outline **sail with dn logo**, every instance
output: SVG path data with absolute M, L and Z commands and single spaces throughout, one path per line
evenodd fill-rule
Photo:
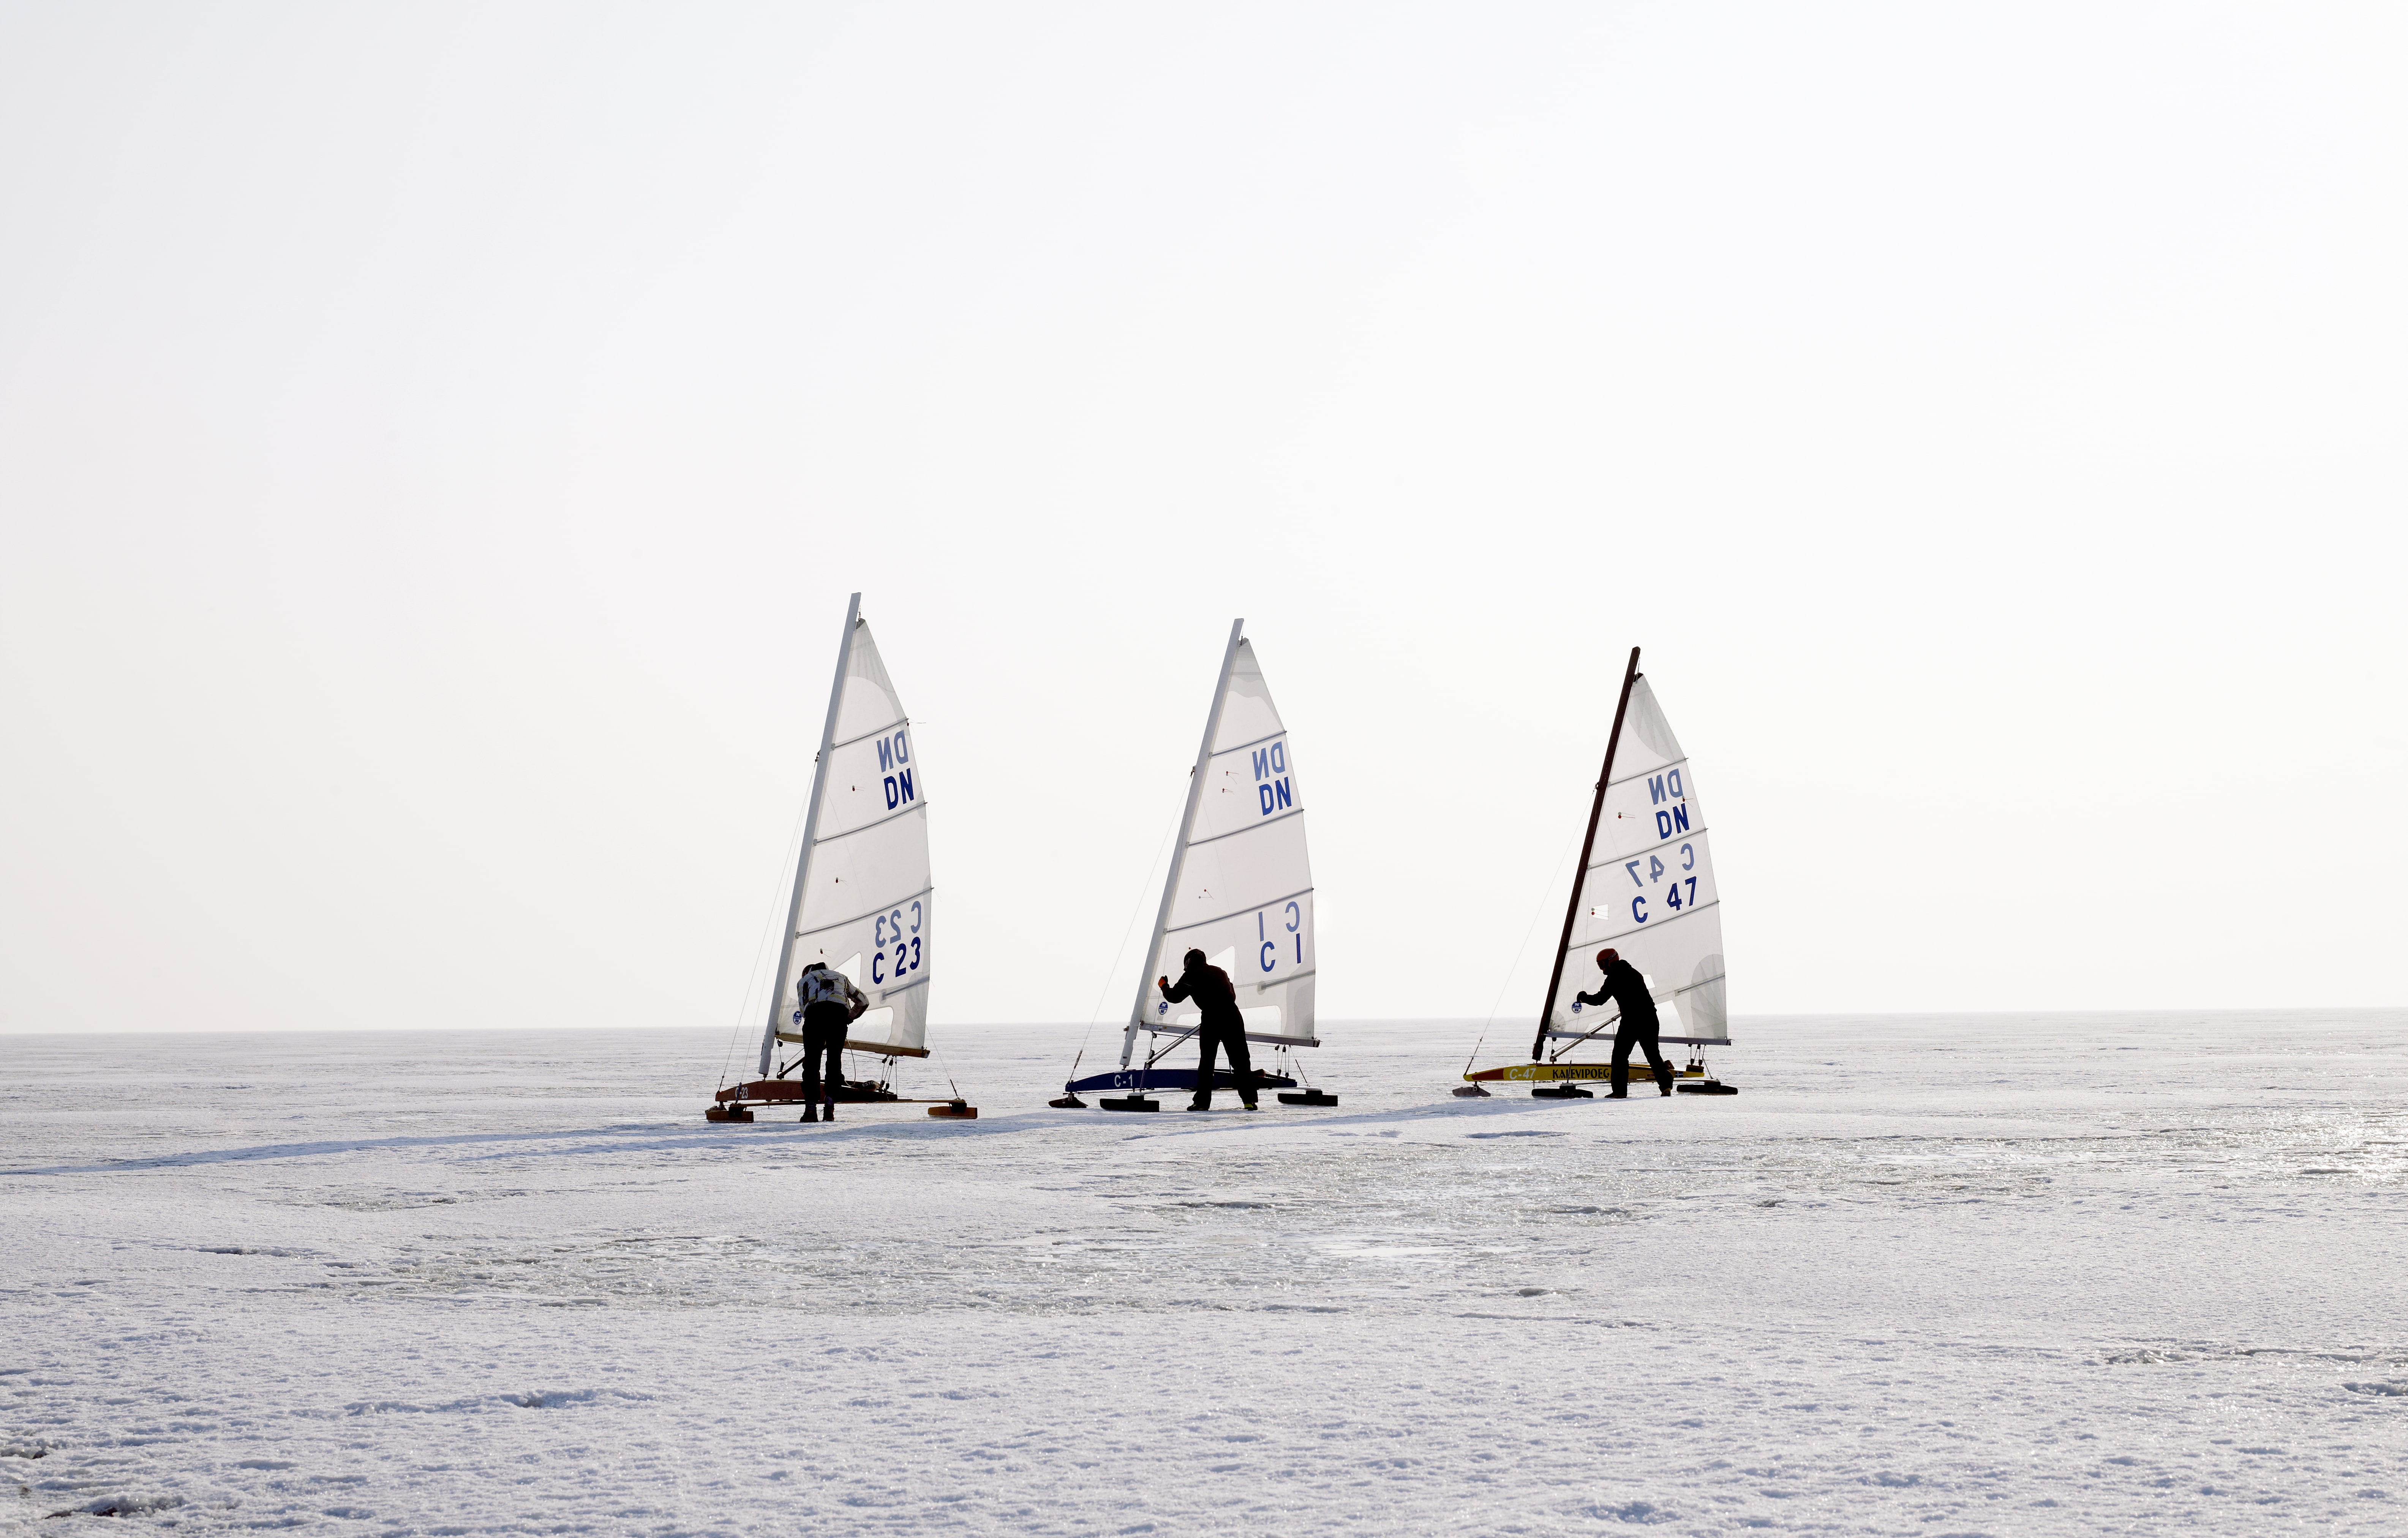
M 1196 1070 L 1155 1068 L 1156 1061 L 1193 1038 L 1202 1019 L 1195 999 L 1169 1002 L 1155 986 L 1156 978 L 1181 976 L 1187 952 L 1199 951 L 1233 983 L 1247 1041 L 1279 1051 L 1320 1045 L 1314 1029 L 1314 893 L 1305 833 L 1303 798 L 1288 737 L 1241 621 L 1234 623 L 1194 769 L 1157 917 L 1141 957 L 1137 994 L 1125 1031 L 1121 1073 L 1072 1084 L 1069 1094 L 1085 1087 L 1135 1089 L 1136 1099 L 1105 1102 L 1109 1109 L 1154 1109 L 1142 1090 L 1195 1087 Z M 1283 1103 L 1328 1105 L 1336 1100 L 1310 1089 L 1279 1096 Z M 1273 1088 L 1296 1086 L 1284 1065 L 1261 1080 Z M 1142 1039 L 1148 1045 L 1142 1068 L 1130 1068 Z
M 929 989 L 934 968 L 933 916 L 924 779 L 912 727 L 853 594 L 848 612 L 805 817 L 804 833 L 759 1054 L 759 1081 L 719 1090 L 723 1119 L 750 1120 L 747 1102 L 772 1104 L 800 1100 L 799 1056 L 772 1071 L 781 1045 L 804 1042 L 796 981 L 813 962 L 842 974 L 867 998 L 868 1006 L 846 1029 L 845 1050 L 885 1060 L 869 1077 L 843 1079 L 835 1100 L 892 1101 L 901 1099 L 887 1082 L 896 1058 L 924 1058 Z M 957 1099 L 938 1114 L 974 1114 Z
M 1619 701 L 1529 1063 L 1464 1074 L 1467 1081 L 1530 1081 L 1549 1085 L 1533 1093 L 1585 1097 L 1573 1081 L 1605 1076 L 1598 1064 L 1565 1061 L 1576 1050 L 1614 1050 L 1622 1012 L 1616 1001 L 1583 1003 L 1581 994 L 1596 999 L 1606 981 L 1597 956 L 1609 948 L 1637 971 L 1656 1012 L 1658 1042 L 1699 1047 L 1729 1045 L 1721 917 L 1706 817 L 1698 799 L 1692 768 L 1638 663 L 1633 648 Z M 1705 1076 L 1702 1059 L 1694 1056 L 1678 1087 L 1685 1091 L 1735 1094 Z M 1641 1052 L 1634 1074 L 1643 1082 L 1649 1071 Z
M 1612 1014 L 1612 1005 L 1575 1009 L 1575 995 L 1598 987 L 1597 951 L 1611 946 L 1644 976 L 1658 1009 L 1661 1042 L 1695 1045 L 1728 1045 L 1721 918 L 1708 829 L 1688 761 L 1644 675 L 1633 674 L 1613 761 L 1609 765 L 1594 844 L 1573 897 L 1571 921 L 1559 952 L 1559 973 L 1549 998 L 1545 1028 L 1549 1037 L 1586 1040 L 1597 1032 L 1596 1008 Z
M 800 1026 L 792 1020 L 799 971 L 814 961 L 843 973 L 870 998 L 870 1007 L 848 1029 L 847 1048 L 887 1056 L 924 1056 L 928 988 L 933 970 L 932 902 L 924 789 L 906 713 L 855 597 L 843 640 L 791 906 L 793 911 L 761 1051 L 761 1072 L 767 1074 L 778 1041 L 800 1042 Z

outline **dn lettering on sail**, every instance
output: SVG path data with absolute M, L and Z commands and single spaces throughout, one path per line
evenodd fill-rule
M 1690 830 L 1689 809 L 1680 769 L 1674 769 L 1666 773 L 1650 777 L 1648 786 L 1659 839 L 1670 839 Z
M 1259 815 L 1268 816 L 1293 805 L 1293 791 L 1284 755 L 1283 740 L 1254 752 L 1252 761 L 1258 798 Z
M 877 745 L 880 769 L 882 775 L 886 806 L 890 812 L 910 803 L 916 798 L 906 731 L 899 729 L 890 736 L 880 740 Z

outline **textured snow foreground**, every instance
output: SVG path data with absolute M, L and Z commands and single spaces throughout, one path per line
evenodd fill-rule
M 1720 1068 L 1740 1098 L 1570 1102 L 1448 1098 L 1469 1033 L 1461 1027 L 1338 1028 L 1310 1067 L 1343 1098 L 1338 1110 L 1135 1115 L 1046 1111 L 1079 1028 L 946 1028 L 942 1059 L 983 1109 L 974 1124 L 851 1107 L 837 1126 L 708 1127 L 699 1116 L 725 1042 L 710 1031 L 7 1040 L 0 1451 L 9 1525 L 55 1533 L 50 1513 L 117 1513 L 126 1526 L 371 1532 L 1509 1532 L 1775 1531 L 1907 1533 L 2400 1531 L 2408 1526 L 2407 1013 L 1741 1021 Z

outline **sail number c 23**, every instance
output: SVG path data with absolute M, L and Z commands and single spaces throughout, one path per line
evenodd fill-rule
M 922 963 L 920 932 L 924 915 L 923 904 L 916 899 L 908 906 L 911 916 L 907 933 L 902 909 L 878 918 L 874 932 L 876 947 L 872 955 L 870 974 L 873 985 L 881 985 L 898 980 L 909 971 L 919 970 Z M 889 954 L 889 934 L 893 936 L 891 959 Z

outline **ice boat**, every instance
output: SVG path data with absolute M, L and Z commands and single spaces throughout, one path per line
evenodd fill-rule
M 847 1072 L 834 1098 L 840 1101 L 903 1101 L 892 1082 L 898 1058 L 926 1058 L 927 1003 L 934 959 L 925 775 L 910 723 L 854 595 L 850 600 L 805 817 L 804 830 L 754 1081 L 720 1087 L 705 1115 L 712 1121 L 751 1121 L 754 1106 L 791 1107 L 801 1104 L 800 1053 L 777 1065 L 780 1047 L 802 1042 L 796 980 L 805 967 L 817 960 L 845 974 L 871 1001 L 848 1032 L 847 1052 L 877 1060 L 860 1078 Z M 975 1116 L 975 1109 L 957 1097 L 930 1101 L 930 1114 Z
M 1290 1054 L 1320 1044 L 1314 1033 L 1314 896 L 1305 833 L 1304 806 L 1290 741 L 1240 619 L 1233 624 L 1194 767 L 1156 919 L 1145 948 L 1118 1072 L 1073 1081 L 1057 1105 L 1076 1105 L 1080 1088 L 1123 1090 L 1099 1103 L 1110 1110 L 1154 1111 L 1153 1091 L 1194 1091 L 1198 1069 L 1160 1067 L 1162 1058 L 1193 1038 L 1201 1017 L 1192 1002 L 1172 1005 L 1161 998 L 1155 979 L 1181 974 L 1184 953 L 1200 948 L 1234 983 L 1248 1042 L 1270 1046 L 1275 1061 L 1259 1081 L 1287 1105 L 1336 1105 L 1336 1097 L 1308 1086 Z M 1226 1070 L 1216 1072 L 1215 1087 L 1235 1087 Z
M 1485 1096 L 1484 1084 L 1526 1082 L 1540 1098 L 1591 1098 L 1582 1084 L 1610 1079 L 1609 1054 L 1621 1018 L 1616 1005 L 1583 1006 L 1575 996 L 1598 987 L 1597 952 L 1611 946 L 1643 975 L 1659 1012 L 1659 1044 L 1696 1048 L 1674 1084 L 1683 1093 L 1736 1094 L 1707 1074 L 1701 1050 L 1729 1044 L 1719 902 L 1706 825 L 1691 767 L 1639 666 L 1640 648 L 1630 653 L 1529 1062 L 1468 1071 L 1455 1095 Z M 1633 1078 L 1649 1085 L 1646 1060 L 1636 1056 Z

